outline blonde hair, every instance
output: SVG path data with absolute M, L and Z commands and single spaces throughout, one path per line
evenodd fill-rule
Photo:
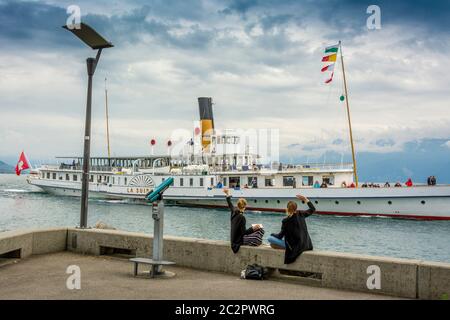
M 243 198 L 240 198 L 237 202 L 237 206 L 241 213 L 243 213 L 247 205 L 247 201 Z
M 288 216 L 291 216 L 297 212 L 297 203 L 293 201 L 289 201 L 287 204 L 286 212 Z

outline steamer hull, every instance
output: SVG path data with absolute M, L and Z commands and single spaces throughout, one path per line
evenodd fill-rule
M 372 216 L 427 220 L 450 220 L 450 185 L 439 185 L 437 186 L 423 186 L 394 188 L 332 188 L 316 189 L 307 187 L 301 188 L 255 188 L 235 190 L 231 190 L 234 198 L 244 197 L 248 203 L 248 210 L 270 212 L 284 212 L 287 202 L 291 200 L 298 201 L 295 196 L 299 194 L 307 196 L 316 206 L 318 214 L 348 216 Z M 227 208 L 222 189 L 201 187 L 180 187 L 174 186 L 165 191 L 165 199 L 168 205 L 213 208 Z M 89 197 L 112 200 L 127 200 L 144 203 L 144 195 L 151 190 L 151 186 L 132 187 L 107 185 L 91 183 Z M 69 182 L 65 183 L 48 181 L 37 179 L 29 179 L 30 184 L 34 185 L 51 194 L 59 196 L 72 196 L 79 197 L 81 193 L 81 182 Z M 159 177 L 153 177 L 155 181 Z

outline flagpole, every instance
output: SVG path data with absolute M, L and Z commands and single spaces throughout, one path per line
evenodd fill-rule
M 105 77 L 105 103 L 106 121 L 107 141 L 107 146 L 108 158 L 110 158 L 110 146 L 109 131 L 109 127 L 108 102 L 108 94 L 106 84 L 107 79 Z
M 346 103 L 347 113 L 349 128 L 350 140 L 352 153 L 353 167 L 353 171 L 356 187 L 358 187 L 358 182 L 357 167 L 355 153 L 352 131 L 350 112 L 349 104 L 348 99 L 347 85 L 346 80 L 344 63 L 342 51 L 342 45 L 340 40 L 339 43 L 340 52 L 342 69 L 345 94 L 345 99 Z

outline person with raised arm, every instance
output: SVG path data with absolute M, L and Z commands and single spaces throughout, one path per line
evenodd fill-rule
M 293 201 L 288 202 L 286 210 L 287 217 L 282 220 L 281 231 L 276 234 L 272 233 L 268 240 L 272 247 L 276 249 L 285 249 L 284 263 L 286 264 L 293 263 L 304 251 L 313 250 L 312 242 L 308 232 L 305 218 L 308 217 L 316 211 L 315 207 L 307 197 L 301 195 L 297 195 L 296 198 L 307 204 L 309 209 L 304 211 L 300 210 L 297 210 L 297 203 Z
M 229 190 L 230 189 L 226 188 L 222 191 L 226 194 L 226 200 L 231 213 L 230 217 L 231 221 L 230 237 L 231 247 L 233 252 L 236 253 L 239 251 L 241 245 L 258 246 L 262 244 L 262 239 L 264 234 L 264 230 L 262 224 L 256 224 L 247 229 L 246 226 L 246 219 L 244 215 L 245 210 L 247 205 L 247 202 L 244 198 L 240 198 L 237 202 L 237 207 L 234 207 L 231 201 L 231 195 Z

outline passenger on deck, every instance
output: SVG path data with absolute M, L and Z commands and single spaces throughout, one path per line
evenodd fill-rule
M 354 182 L 352 182 L 349 187 L 350 188 L 356 188 L 356 186 Z
M 315 212 L 315 208 L 308 198 L 298 194 L 296 197 L 304 202 L 308 205 L 309 209 L 304 211 L 297 210 L 297 203 L 293 201 L 288 202 L 286 211 L 287 217 L 282 222 L 281 232 L 277 234 L 271 234 L 268 240 L 272 248 L 279 249 L 285 249 L 284 263 L 287 264 L 294 262 L 301 253 L 308 250 L 313 250 L 312 242 L 308 232 L 305 218 Z
M 245 199 L 240 198 L 237 203 L 237 207 L 234 207 L 231 201 L 231 196 L 229 190 L 226 188 L 222 191 L 225 193 L 228 206 L 231 212 L 231 232 L 230 237 L 232 252 L 237 253 L 241 245 L 258 246 L 262 244 L 262 239 L 264 234 L 264 230 L 261 224 L 256 224 L 246 230 L 246 219 L 244 215 L 247 203 Z
M 395 187 L 402 187 L 401 183 L 400 182 L 396 182 Z
M 407 187 L 412 187 L 413 185 L 412 179 L 410 178 L 409 177 L 405 184 Z
M 342 189 L 343 188 L 347 188 L 347 185 L 345 181 L 344 180 L 341 184 Z
M 322 182 L 322 183 L 320 187 L 321 188 L 327 188 L 327 183 L 326 182 Z
M 436 180 L 435 176 L 430 176 L 429 178 L 428 176 L 427 183 L 430 187 L 431 186 L 436 185 Z
M 315 188 L 320 188 L 320 183 L 317 181 L 316 180 L 313 186 Z
M 216 188 L 220 189 L 221 187 L 222 189 L 223 185 L 221 181 L 219 181 L 216 186 Z

